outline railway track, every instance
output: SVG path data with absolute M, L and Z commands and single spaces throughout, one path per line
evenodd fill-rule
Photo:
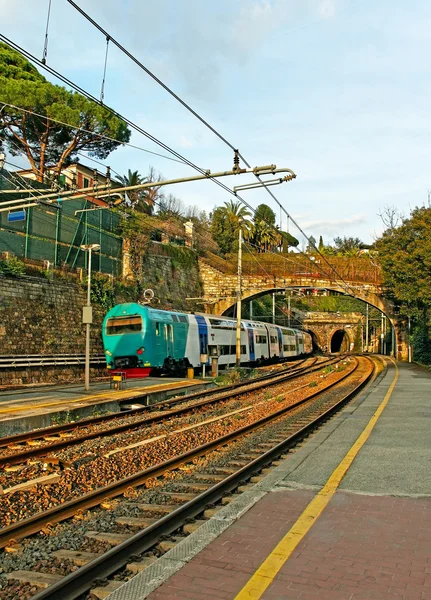
M 266 374 L 252 380 L 182 396 L 132 410 L 82 420 L 77 423 L 55 426 L 4 438 L 0 438 L 0 467 L 4 467 L 19 464 L 25 461 L 35 459 L 85 441 L 118 433 L 129 431 L 141 426 L 159 422 L 165 419 L 185 414 L 207 405 L 217 403 L 232 398 L 236 395 L 285 382 L 295 378 L 302 374 L 318 370 L 324 365 L 334 364 L 338 359 L 325 360 L 318 363 L 316 359 L 302 361 L 287 372 Z M 109 424 L 106 428 L 102 428 L 104 424 Z M 139 402 L 139 397 L 134 400 Z M 172 407 L 183 405 L 177 408 Z
M 169 547 L 169 541 L 163 546 L 163 536 L 176 532 L 187 520 L 203 514 L 205 507 L 217 502 L 301 440 L 349 400 L 370 379 L 372 370 L 369 359 L 359 359 L 357 363 L 343 375 L 317 391 L 310 387 L 302 398 L 293 403 L 229 433 L 211 440 L 129 477 L 31 518 L 0 531 L 0 546 L 7 546 L 12 538 L 16 540 L 71 516 L 82 515 L 89 507 L 104 506 L 97 533 L 88 532 L 83 534 L 84 539 L 90 540 L 90 548 L 96 552 L 80 552 L 63 547 L 53 552 L 57 560 L 69 561 L 70 565 L 90 561 L 77 571 L 68 575 L 34 597 L 38 599 L 52 598 L 73 599 L 88 591 L 95 579 L 105 577 L 129 565 L 127 572 L 143 568 Z M 153 489 L 131 493 L 131 489 L 152 482 L 158 477 L 166 478 L 168 472 L 172 477 L 162 491 L 157 486 Z M 22 569 L 9 574 L 10 578 L 30 586 L 32 575 Z M 154 554 L 137 563 L 131 559 L 132 555 L 147 553 L 151 548 Z M 137 497 L 117 503 L 111 499 L 125 493 Z M 200 524 L 200 520 L 196 524 L 186 525 L 179 538 Z M 108 540 L 114 547 L 100 554 Z M 114 526 L 114 532 L 105 530 L 107 520 Z M 182 471 L 188 464 L 190 472 Z

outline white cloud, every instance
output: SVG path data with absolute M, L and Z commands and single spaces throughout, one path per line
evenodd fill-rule
M 317 235 L 338 236 L 344 236 L 350 228 L 367 222 L 366 216 L 362 215 L 354 215 L 354 216 L 342 219 L 335 220 L 314 220 L 302 223 L 305 230 L 309 232 L 312 231 L 315 236 Z
M 319 3 L 318 10 L 319 16 L 323 19 L 330 19 L 334 17 L 335 15 L 336 9 L 335 4 L 335 0 L 320 0 Z

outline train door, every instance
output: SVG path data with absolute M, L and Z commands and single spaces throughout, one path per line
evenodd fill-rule
M 281 329 L 278 327 L 277 329 L 277 333 L 279 349 L 279 357 L 282 358 L 283 356 L 283 338 Z
M 166 344 L 166 356 L 169 357 L 175 358 L 174 341 L 174 329 L 172 324 L 164 324 L 164 336 Z
M 254 335 L 252 327 L 250 324 L 247 324 L 247 328 L 249 344 L 249 353 L 250 355 L 249 360 L 251 361 L 255 361 L 255 352 L 254 339 Z
M 208 354 L 208 326 L 206 321 L 204 317 L 200 315 L 195 315 L 196 320 L 198 324 L 199 344 L 200 354 Z

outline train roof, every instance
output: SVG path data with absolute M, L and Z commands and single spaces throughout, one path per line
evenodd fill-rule
M 123 315 L 147 313 L 150 319 L 156 318 L 165 321 L 184 321 L 180 317 L 200 316 L 221 321 L 236 323 L 236 318 L 220 315 L 216 315 L 199 312 L 187 312 L 176 310 L 166 310 L 151 307 L 147 305 L 134 302 L 132 303 L 124 303 L 116 305 L 106 314 L 105 319 L 114 316 L 118 317 Z M 274 324 L 245 319 L 241 319 L 242 324 L 249 327 L 259 329 L 267 326 L 268 328 L 279 327 L 283 332 L 304 333 L 308 333 L 303 330 Z M 174 315 L 178 319 L 172 319 Z

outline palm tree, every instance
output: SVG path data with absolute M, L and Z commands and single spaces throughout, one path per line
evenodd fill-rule
M 234 201 L 230 200 L 225 202 L 225 206 L 221 207 L 225 217 L 235 228 L 237 230 L 241 227 L 243 230 L 245 237 L 251 229 L 251 223 L 249 219 L 251 214 L 246 207 L 242 205 L 240 201 Z
M 126 193 L 131 208 L 147 214 L 152 214 L 152 205 L 147 202 L 147 194 L 145 190 L 135 189 L 137 190 L 128 190 Z M 147 178 L 140 175 L 138 171 L 132 172 L 129 168 L 127 175 L 117 177 L 119 181 L 124 187 L 134 186 L 146 183 Z
M 277 245 L 278 241 L 278 236 L 275 228 L 271 226 L 263 220 L 256 220 L 252 230 L 252 235 L 253 243 L 261 249 L 261 251 L 265 251 L 270 250 Z

